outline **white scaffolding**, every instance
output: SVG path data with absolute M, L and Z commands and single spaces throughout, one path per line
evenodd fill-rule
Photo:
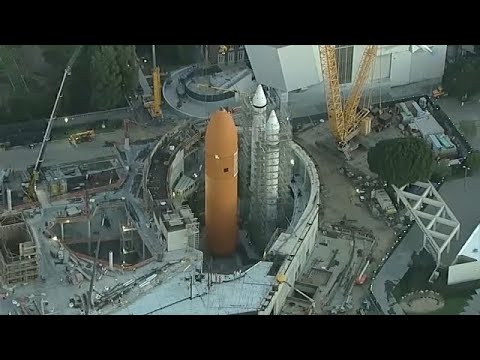
M 244 215 L 249 213 L 249 228 L 255 228 L 256 238 L 264 240 L 258 244 L 264 247 L 277 227 L 284 227 L 288 217 L 291 215 L 290 185 L 292 174 L 292 159 L 291 150 L 292 132 L 287 111 L 279 107 L 276 100 L 270 97 L 265 111 L 267 120 L 272 111 L 275 110 L 280 126 L 279 132 L 275 136 L 274 147 L 271 141 L 267 142 L 266 125 L 253 128 L 254 109 L 250 97 L 244 95 L 242 103 L 241 112 L 235 115 L 236 122 L 239 127 L 240 157 L 240 185 L 241 205 Z M 253 139 L 258 139 L 256 143 L 252 143 Z
M 432 183 L 417 182 L 413 184 L 413 188 L 406 185 L 400 188 L 393 186 L 397 196 L 397 202 L 401 201 L 409 211 L 410 218 L 415 221 L 422 231 L 424 235 L 423 242 L 423 246 L 434 258 L 436 262 L 436 268 L 443 267 L 447 267 L 452 264 L 441 257 L 445 250 L 450 251 L 450 244 L 453 239 L 458 241 L 460 233 L 460 223 L 434 187 Z M 418 189 L 417 194 L 413 193 L 411 189 Z

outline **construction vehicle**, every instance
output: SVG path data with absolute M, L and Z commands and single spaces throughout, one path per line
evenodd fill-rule
M 444 96 L 446 96 L 446 94 L 442 86 L 440 86 L 438 87 L 432 91 L 432 97 L 436 100 Z
M 152 59 L 153 63 L 152 78 L 153 98 L 144 99 L 144 105 L 147 109 L 152 117 L 152 118 L 156 118 L 162 115 L 161 107 L 162 103 L 162 87 L 161 76 L 160 69 L 157 65 L 156 62 L 155 45 L 152 45 Z
M 29 201 L 34 201 L 37 199 L 36 192 L 36 185 L 39 178 L 40 170 L 41 166 L 43 162 L 47 143 L 50 139 L 50 135 L 53 123 L 56 113 L 60 98 L 63 96 L 63 89 L 67 76 L 71 75 L 71 70 L 80 52 L 84 45 L 81 45 L 76 48 L 69 61 L 65 69 L 63 77 L 56 97 L 50 117 L 44 134 L 43 140 L 33 169 L 31 174 L 30 179 L 28 186 L 26 190 L 26 195 Z
M 336 45 L 320 45 L 319 48 L 322 70 L 325 78 L 324 80 L 329 124 L 331 131 L 338 145 L 338 149 L 342 151 L 349 160 L 350 156 L 350 148 L 349 143 L 359 132 L 359 126 L 362 121 L 368 121 L 370 114 L 369 106 L 366 106 L 359 110 L 359 106 L 368 77 L 372 72 L 377 53 L 378 45 L 367 45 L 363 53 L 358 72 L 354 82 L 348 99 L 344 102 L 342 98 L 339 77 L 339 72 L 336 55 Z
M 228 52 L 229 48 L 227 45 L 219 45 L 219 47 L 218 52 L 223 55 L 224 55 Z
M 69 137 L 69 141 L 71 145 L 76 145 L 80 143 L 93 141 L 95 137 L 95 133 L 94 130 L 88 130 L 86 131 L 73 134 Z

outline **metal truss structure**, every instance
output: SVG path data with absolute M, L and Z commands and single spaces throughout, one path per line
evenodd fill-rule
M 400 188 L 393 186 L 397 196 L 397 202 L 401 201 L 409 211 L 410 219 L 414 219 L 424 234 L 423 242 L 423 246 L 435 259 L 437 267 L 447 267 L 452 264 L 442 261 L 442 254 L 446 249 L 448 253 L 450 249 L 450 244 L 453 239 L 458 241 L 460 233 L 460 223 L 434 187 L 432 183 L 417 182 L 410 185 L 405 185 Z

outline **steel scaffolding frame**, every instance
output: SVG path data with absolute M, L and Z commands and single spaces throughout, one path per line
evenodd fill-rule
M 401 201 L 410 213 L 410 218 L 415 221 L 422 231 L 424 235 L 423 242 L 423 246 L 434 258 L 437 264 L 437 268 L 450 266 L 451 264 L 442 259 L 442 255 L 445 250 L 449 251 L 451 242 L 454 238 L 458 241 L 460 233 L 460 223 L 435 188 L 432 183 L 417 182 L 412 184 L 421 190 L 421 195 L 412 193 L 406 185 L 399 188 L 393 185 L 393 187 L 397 195 L 397 202 Z M 427 206 L 434 210 L 433 214 L 425 211 Z M 442 230 L 438 227 L 442 225 Z
M 250 96 L 242 96 L 241 111 L 234 116 L 239 130 L 240 158 L 240 187 L 241 209 L 244 218 L 248 218 L 249 227 L 256 230 L 253 239 L 259 247 L 264 247 L 277 227 L 285 227 L 291 214 L 290 184 L 292 176 L 292 153 L 291 149 L 292 135 L 292 130 L 287 110 L 279 105 L 275 99 L 269 98 L 265 113 L 266 114 L 265 123 L 273 109 L 275 110 L 280 126 L 278 149 L 267 145 L 265 138 L 265 128 L 258 128 L 258 142 L 252 145 L 253 108 Z M 267 208 L 272 205 L 273 200 L 267 201 L 267 188 L 272 179 L 278 180 L 277 219 L 269 219 Z M 274 152 L 278 152 L 278 173 L 275 168 L 266 164 L 266 159 L 273 156 Z

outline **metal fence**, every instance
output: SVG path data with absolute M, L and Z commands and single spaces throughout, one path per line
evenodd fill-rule
M 0 143 L 8 143 L 12 146 L 23 146 L 42 141 L 44 132 L 48 123 L 48 119 L 34 120 L 18 122 L 0 125 Z M 97 123 L 102 121 L 106 123 L 116 121 L 121 120 L 133 114 L 133 110 L 129 106 L 115 109 L 60 117 L 54 120 L 53 125 L 53 129 L 65 129 Z

